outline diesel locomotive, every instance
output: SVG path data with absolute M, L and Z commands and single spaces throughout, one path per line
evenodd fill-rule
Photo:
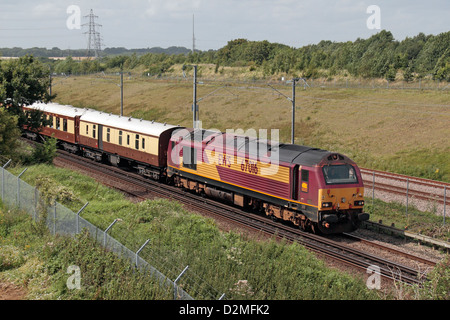
M 142 175 L 247 209 L 262 213 L 275 220 L 287 221 L 304 230 L 326 234 L 350 232 L 358 228 L 361 222 L 369 219 L 369 215 L 364 212 L 364 187 L 359 168 L 351 159 L 339 153 L 293 144 L 283 144 L 267 140 L 208 130 L 188 128 L 128 117 L 87 109 L 52 103 L 35 103 L 24 107 L 24 110 L 41 110 L 51 123 L 38 133 L 43 136 L 53 136 L 57 138 L 59 147 L 99 162 L 107 162 L 115 166 L 127 166 L 133 168 Z M 26 132 L 29 137 L 36 138 L 36 133 Z

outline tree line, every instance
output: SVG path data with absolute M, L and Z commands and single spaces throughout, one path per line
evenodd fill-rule
M 237 39 L 230 41 L 223 47 L 218 50 L 200 51 L 186 53 L 170 54 L 164 52 L 139 54 L 135 51 L 131 54 L 110 55 L 94 60 L 80 62 L 69 59 L 62 61 L 54 62 L 54 71 L 60 73 L 88 73 L 112 70 L 132 70 L 138 68 L 143 69 L 145 74 L 158 75 L 168 73 L 173 65 L 178 64 L 208 63 L 217 65 L 215 69 L 218 73 L 221 67 L 229 66 L 234 67 L 245 67 L 250 72 L 262 69 L 264 76 L 272 76 L 280 73 L 308 78 L 333 77 L 337 75 L 370 78 L 384 78 L 392 81 L 396 79 L 397 74 L 401 74 L 402 80 L 410 81 L 416 78 L 430 77 L 434 79 L 450 81 L 450 31 L 436 35 L 426 35 L 421 33 L 413 37 L 408 37 L 401 41 L 395 40 L 391 32 L 383 30 L 367 39 L 358 38 L 354 41 L 340 42 L 324 41 L 299 48 L 290 47 L 286 45 L 264 41 L 250 41 L 246 39 Z

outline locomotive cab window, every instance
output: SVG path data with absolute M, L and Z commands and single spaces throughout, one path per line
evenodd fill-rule
M 323 167 L 323 172 L 326 184 L 351 184 L 358 183 L 358 181 L 354 167 L 348 164 L 342 165 L 329 165 Z

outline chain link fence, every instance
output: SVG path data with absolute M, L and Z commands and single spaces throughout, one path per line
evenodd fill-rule
M 75 236 L 83 230 L 87 230 L 92 237 L 101 245 L 110 251 L 116 253 L 119 257 L 127 259 L 138 269 L 149 274 L 158 280 L 161 285 L 173 289 L 175 300 L 193 300 L 195 299 L 182 288 L 193 287 L 188 283 L 192 282 L 193 277 L 185 278 L 182 284 L 181 280 L 184 274 L 188 271 L 187 267 L 179 273 L 175 280 L 171 280 L 165 275 L 151 265 L 139 255 L 142 250 L 148 242 L 144 243 L 138 251 L 134 252 L 122 244 L 107 233 L 117 220 L 113 221 L 109 227 L 105 230 L 100 229 L 83 218 L 79 214 L 82 210 L 76 213 L 57 202 L 50 205 L 46 204 L 38 189 L 21 180 L 20 177 L 26 170 L 26 168 L 19 176 L 15 176 L 5 169 L 9 162 L 1 167 L 1 176 L 0 193 L 3 203 L 8 207 L 16 207 L 26 212 L 32 216 L 34 220 L 45 219 L 47 227 L 53 235 Z

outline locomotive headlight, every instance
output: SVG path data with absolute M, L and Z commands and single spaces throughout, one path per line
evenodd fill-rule
M 332 202 L 322 202 L 322 207 L 324 208 L 328 208 L 332 207 Z
M 357 206 L 364 206 L 364 200 L 356 200 L 358 201 L 354 201 L 354 205 Z

